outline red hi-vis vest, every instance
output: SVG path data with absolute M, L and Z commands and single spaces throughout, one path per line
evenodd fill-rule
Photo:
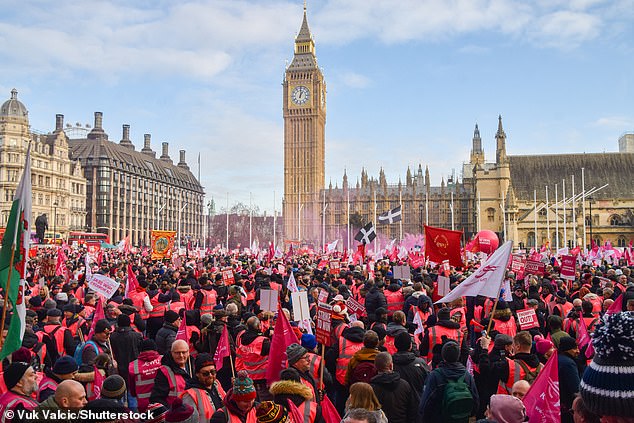
M 60 356 L 65 354 L 64 341 L 65 330 L 69 330 L 61 325 L 53 324 L 49 324 L 45 325 L 43 329 L 45 333 L 55 340 L 56 347 L 58 352 Z
M 446 336 L 447 338 L 455 340 L 460 347 L 461 343 L 462 337 L 462 332 L 458 329 L 453 329 L 435 325 L 429 328 L 429 348 L 427 357 L 426 357 L 428 361 L 431 361 L 433 357 L 433 349 L 435 345 L 442 345 L 442 336 Z
M 179 313 L 180 309 L 184 309 L 185 308 L 185 304 L 183 301 L 180 301 L 176 302 L 170 302 L 168 309 L 173 311 L 177 313 Z
M 309 352 L 307 353 L 310 359 L 310 370 L 315 381 L 318 381 L 320 374 L 321 356 L 318 355 L 314 353 Z
M 353 355 L 363 347 L 363 342 L 352 342 L 341 336 L 339 339 L 339 355 L 336 361 L 336 372 L 335 376 L 337 381 L 344 386 L 346 381 L 345 378 L 348 366 L 348 362 L 349 363 Z
M 150 361 L 140 361 L 137 359 L 130 363 L 128 369 L 130 376 L 134 377 L 135 382 L 136 396 L 138 404 L 138 409 L 142 412 L 146 411 L 149 405 L 149 401 L 157 372 L 161 366 L 161 355 L 154 360 Z
M 317 408 L 318 404 L 314 401 L 309 400 L 305 401 L 297 407 L 299 411 L 302 415 L 304 419 L 300 422 L 295 423 L 314 423 L 316 419 L 317 412 Z
M 174 373 L 174 372 L 169 366 L 162 365 L 158 370 L 165 376 L 168 381 L 170 390 L 167 398 L 167 402 L 170 407 L 175 399 L 179 396 L 179 394 L 185 390 L 186 384 L 185 378 L 182 375 Z
M 40 396 L 41 392 L 47 389 L 50 389 L 54 391 L 57 389 L 58 383 L 56 382 L 51 378 L 45 375 L 42 379 L 39 384 L 38 391 L 38 396 L 37 398 L 40 403 L 44 400 L 40 398 Z
M 194 291 L 191 289 L 188 291 L 183 293 L 179 291 L 180 298 L 187 306 L 188 311 L 189 310 L 194 309 L 195 299 L 195 295 Z
M 0 422 L 3 423 L 7 422 L 12 422 L 14 418 L 19 416 L 7 416 L 5 412 L 8 410 L 14 410 L 17 406 L 21 404 L 26 410 L 31 410 L 35 409 L 38 405 L 37 401 L 29 397 L 23 396 L 15 393 L 11 391 L 9 391 L 0 396 Z
M 259 423 L 256 414 L 256 409 L 254 405 L 248 412 L 245 420 L 242 420 L 240 417 L 232 414 L 225 406 L 218 410 L 226 415 L 225 421 L 229 423 Z
M 212 400 L 207 391 L 199 388 L 189 388 L 180 395 L 181 400 L 186 395 L 192 398 L 198 412 L 201 421 L 208 422 L 216 411 Z M 227 395 L 218 382 L 214 382 L 214 384 L 220 397 L 223 398 Z
M 164 314 L 167 309 L 167 307 L 166 303 L 162 303 L 158 301 L 158 294 L 153 297 L 150 300 L 151 305 L 153 306 L 153 310 L 149 313 L 148 318 L 163 318 Z
M 263 343 L 266 338 L 263 336 L 258 336 L 251 344 L 247 345 L 240 343 L 236 351 L 236 370 L 246 370 L 248 373 L 250 378 L 254 380 L 261 380 L 266 378 L 266 372 L 268 357 L 261 355 L 262 351 Z
M 509 335 L 512 339 L 516 335 L 517 331 L 517 327 L 515 319 L 512 315 L 509 320 L 505 322 L 494 318 L 494 329 L 498 331 L 499 333 Z
M 214 307 L 217 303 L 217 294 L 215 290 L 207 290 L 201 289 L 200 292 L 202 295 L 202 302 L 200 308 L 200 314 L 212 313 Z
M 335 327 L 331 334 L 331 338 L 333 341 L 333 343 L 342 337 L 343 331 L 348 328 L 349 328 L 349 325 L 342 321 L 339 325 Z
M 129 298 L 132 300 L 133 304 L 139 311 L 139 313 L 142 319 L 145 320 L 149 317 L 149 313 L 145 309 L 144 302 L 144 298 L 149 296 L 145 291 L 138 291 L 134 290 L 128 293 Z
M 518 381 L 526 379 L 526 372 L 520 363 L 520 360 L 512 360 L 506 357 L 507 363 L 508 361 L 509 374 L 508 378 L 506 382 L 500 381 L 498 387 L 497 394 L 511 394 L 513 384 Z M 527 363 L 523 362 L 529 372 L 533 373 L 542 369 L 544 367 L 541 363 L 536 367 L 530 367 Z
M 586 326 L 588 333 L 590 334 L 594 332 L 594 328 L 599 319 L 598 317 L 582 317 Z
M 134 322 L 135 317 L 135 313 L 133 313 L 129 315 L 130 321 L 130 325 L 131 329 L 138 333 L 142 333 L 138 328 Z M 139 314 L 141 314 L 140 312 Z
M 388 316 L 392 316 L 395 311 L 402 310 L 404 305 L 404 297 L 401 289 L 395 292 L 385 289 L 384 291 L 384 295 L 386 298 L 388 306 Z
M 563 304 L 555 304 L 553 307 L 553 315 L 554 313 L 554 309 L 557 308 L 559 309 L 560 315 L 562 319 L 566 318 L 566 317 L 571 310 L 572 310 L 573 306 L 570 302 L 567 302 Z
M 451 320 L 456 321 L 454 322 L 459 323 L 461 329 L 467 328 L 466 327 L 466 308 L 464 307 L 456 307 L 458 308 L 451 309 L 450 312 Z
M 64 318 L 62 321 L 62 326 L 66 327 L 67 329 L 71 331 L 71 335 L 76 338 L 78 330 L 85 322 L 85 321 L 86 320 L 81 317 L 77 317 L 79 318 L 69 325 L 68 326 L 68 321 L 69 319 Z

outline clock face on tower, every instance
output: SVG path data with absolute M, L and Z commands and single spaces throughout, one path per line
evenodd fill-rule
M 310 97 L 310 93 L 308 88 L 304 86 L 298 86 L 293 89 L 293 90 L 291 94 L 291 98 L 294 103 L 298 105 L 302 105 L 306 103 L 309 99 Z

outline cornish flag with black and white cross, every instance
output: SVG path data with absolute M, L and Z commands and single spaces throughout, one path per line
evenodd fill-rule
M 364 244 L 368 244 L 372 242 L 376 237 L 376 232 L 374 227 L 373 222 L 369 222 L 369 223 L 359 230 L 354 239 Z
M 389 224 L 396 223 L 402 220 L 401 205 L 393 209 L 389 210 L 382 214 L 378 216 L 378 224 Z

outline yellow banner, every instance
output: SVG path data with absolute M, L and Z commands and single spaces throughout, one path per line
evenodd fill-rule
M 151 237 L 151 245 L 152 249 L 151 258 L 153 260 L 158 260 L 162 259 L 171 254 L 174 247 L 174 242 L 176 231 L 168 231 L 152 230 Z

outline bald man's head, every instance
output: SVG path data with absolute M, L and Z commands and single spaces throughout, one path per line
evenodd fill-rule
M 362 329 L 364 329 L 364 323 L 362 321 L 358 320 L 351 324 L 351 327 L 358 327 Z
M 187 342 L 183 340 L 179 339 L 180 340 L 176 340 L 172 343 L 171 350 L 171 354 L 173 359 L 176 364 L 182 368 L 185 368 L 186 364 L 189 359 L 189 346 Z
M 512 396 L 516 397 L 522 400 L 530 388 L 530 386 L 531 386 L 529 382 L 525 380 L 520 380 L 516 382 L 515 382 L 512 387 L 512 393 L 511 391 Z
M 82 384 L 74 380 L 64 380 L 58 385 L 54 395 L 54 400 L 61 409 L 67 409 L 78 410 L 84 407 L 87 403 L 85 390 Z

